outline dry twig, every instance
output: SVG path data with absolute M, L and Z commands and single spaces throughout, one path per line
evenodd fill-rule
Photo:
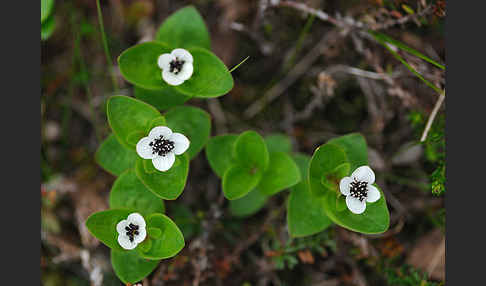
M 430 115 L 426 124 L 426 126 L 420 140 L 420 142 L 424 142 L 426 140 L 428 133 L 437 114 L 445 98 L 445 89 L 444 92 L 440 94 L 440 95 Z
M 316 61 L 321 54 L 322 47 L 326 46 L 327 42 L 336 34 L 328 32 L 304 58 L 300 62 L 296 64 L 294 68 L 289 72 L 285 78 L 280 81 L 263 95 L 260 99 L 253 103 L 244 113 L 245 118 L 249 119 L 253 117 L 261 111 L 269 103 L 274 100 L 278 97 L 301 76 L 307 71 L 314 61 Z

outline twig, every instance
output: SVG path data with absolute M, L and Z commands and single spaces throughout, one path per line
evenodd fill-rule
M 422 135 L 420 142 L 424 142 L 426 139 L 431 127 L 434 120 L 445 98 L 445 89 L 440 95 L 429 117 Z
M 333 17 L 324 11 L 312 8 L 303 3 L 301 3 L 290 1 L 276 1 L 278 6 L 286 7 L 290 7 L 300 11 L 314 15 L 321 20 L 331 23 L 339 27 L 345 27 L 359 29 L 383 30 L 399 24 L 404 24 L 410 21 L 414 21 L 421 17 L 426 15 L 432 11 L 433 4 L 426 7 L 420 12 L 405 16 L 400 18 L 400 19 L 388 21 L 389 22 L 372 27 L 370 27 L 362 22 L 355 20 L 348 16 L 343 18 L 339 17 Z
M 377 133 L 381 133 L 385 125 L 384 119 L 381 110 L 378 106 L 374 92 L 371 86 L 371 80 L 361 77 L 357 78 L 358 83 L 362 90 L 364 95 L 367 100 L 367 109 L 371 116 L 371 125 L 373 132 Z
M 290 1 L 281 1 L 276 5 L 284 7 L 290 7 L 303 12 L 314 15 L 319 19 L 323 21 L 329 22 L 335 25 L 336 26 L 344 26 L 347 25 L 343 22 L 338 21 L 338 20 L 332 17 L 324 11 L 315 9 L 310 7 L 303 3 L 301 3 Z M 356 23 L 361 23 L 356 25 L 362 25 L 361 21 Z
M 303 74 L 321 54 L 321 49 L 326 43 L 329 39 L 331 33 L 327 33 L 310 52 L 290 71 L 288 75 L 269 90 L 258 100 L 251 105 L 244 113 L 245 118 L 249 119 L 253 117 L 261 111 L 269 103 L 277 98 Z
M 351 37 L 357 51 L 364 56 L 366 60 L 379 74 L 383 75 L 383 80 L 391 87 L 388 91 L 389 95 L 394 95 L 400 98 L 405 106 L 409 106 L 415 104 L 417 100 L 409 92 L 405 90 L 395 81 L 394 77 L 390 76 L 386 73 L 384 68 L 379 65 L 378 60 L 370 49 L 364 47 L 363 38 L 374 40 L 367 32 L 362 32 L 357 34 L 351 34 L 354 35 L 358 35 L 361 37 L 355 36 Z
M 229 259 L 229 263 L 237 262 L 241 254 L 241 253 L 249 247 L 259 239 L 261 235 L 263 235 L 272 221 L 280 215 L 282 211 L 286 209 L 287 203 L 287 199 L 278 209 L 270 212 L 266 218 L 264 222 L 258 230 L 258 231 L 249 236 L 246 240 L 240 243 L 234 250 L 231 255 Z
M 207 101 L 209 110 L 213 116 L 216 124 L 217 130 L 216 134 L 223 134 L 228 132 L 228 130 L 226 126 L 227 122 L 226 117 L 219 101 L 217 98 L 213 98 L 215 99 L 210 99 Z
M 374 30 L 382 30 L 387 29 L 393 26 L 401 24 L 404 24 L 410 21 L 414 21 L 421 17 L 427 15 L 430 11 L 431 13 L 433 5 L 431 4 L 430 4 L 421 11 L 416 13 L 405 16 L 398 19 L 387 22 L 372 28 Z
M 307 119 L 312 115 L 313 111 L 323 106 L 323 97 L 325 96 L 324 91 L 314 86 L 311 86 L 310 89 L 314 96 L 313 98 L 306 106 L 303 110 L 295 114 L 294 119 L 294 121 L 297 121 Z
M 237 31 L 245 34 L 250 38 L 257 44 L 259 48 L 261 53 L 264 55 L 269 55 L 273 50 L 273 45 L 258 34 L 249 30 L 246 26 L 238 22 L 232 22 L 229 24 L 229 28 L 235 31 Z
M 321 44 L 323 46 L 328 39 L 325 35 L 318 44 L 296 65 L 286 77 L 264 94 L 264 96 L 251 105 L 244 113 L 245 119 L 250 119 L 260 112 L 267 104 L 275 99 L 279 96 L 304 73 L 305 70 L 316 60 L 320 53 Z M 367 29 L 367 28 L 364 24 L 349 17 L 342 18 L 338 17 L 334 18 L 324 11 L 312 8 L 302 3 L 290 1 L 275 1 L 274 6 L 286 7 L 290 7 L 312 15 L 323 21 L 329 22 L 338 27 L 345 28 L 349 28 L 344 30 L 343 35 L 344 36 L 348 34 L 352 28 Z M 347 72 L 354 74 L 367 77 L 383 79 L 389 83 L 393 83 L 392 78 L 384 73 L 380 73 L 378 77 L 376 73 L 371 73 L 353 68 L 350 68 Z M 430 10 L 430 6 L 419 13 L 405 17 L 400 21 L 395 21 L 377 28 L 386 28 L 400 23 L 404 23 L 415 17 L 426 14 Z M 330 33 L 325 34 L 329 35 Z
M 378 73 L 364 70 L 357 68 L 349 66 L 342 65 L 338 65 L 331 68 L 330 69 L 330 73 L 337 72 L 342 72 L 346 73 L 360 77 L 378 80 L 385 80 L 388 78 L 395 78 L 400 76 L 403 74 L 400 72 L 395 72 L 391 75 L 386 74 L 382 73 Z

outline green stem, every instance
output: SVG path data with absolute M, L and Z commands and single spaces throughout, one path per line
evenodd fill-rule
M 99 127 L 96 121 L 96 116 L 95 109 L 93 103 L 93 97 L 88 81 L 88 79 L 84 78 L 85 75 L 88 76 L 88 71 L 83 57 L 82 52 L 81 46 L 82 36 L 77 25 L 79 17 L 75 9 L 72 9 L 71 25 L 73 33 L 74 41 L 74 48 L 73 55 L 74 53 L 73 62 L 73 67 L 76 67 L 76 62 L 79 62 L 79 71 L 78 71 L 81 75 L 81 82 L 84 88 L 88 98 L 88 104 L 90 111 L 91 117 L 90 122 L 93 126 L 95 134 L 96 139 L 101 143 L 101 136 L 100 132 Z
M 95 133 L 96 138 L 98 142 L 101 142 L 101 134 L 97 123 L 95 109 L 93 102 L 93 96 L 88 82 L 82 79 L 82 83 L 85 89 L 86 93 L 88 97 L 88 105 L 90 109 L 91 117 L 91 122 L 93 126 Z M 88 73 L 87 69 L 82 53 L 80 46 L 81 37 L 79 31 L 76 30 L 75 34 L 75 56 L 78 58 L 80 66 L 79 66 L 81 75 L 84 75 Z
M 300 34 L 298 39 L 294 50 L 288 62 L 284 65 L 283 69 L 284 73 L 287 73 L 289 69 L 293 66 L 296 58 L 302 47 L 302 45 L 313 23 L 315 18 L 315 14 L 311 14 L 308 19 Z
M 109 50 L 108 43 L 105 31 L 103 22 L 103 18 L 101 10 L 100 1 L 96 0 L 97 10 L 98 16 L 98 20 L 100 27 L 101 34 L 105 55 L 109 67 L 113 66 L 112 58 Z M 118 87 L 115 75 L 110 68 L 109 72 L 111 76 L 112 80 L 113 88 L 115 92 L 118 92 Z
M 235 70 L 247 60 L 249 59 L 249 56 L 248 56 L 238 64 L 235 66 L 230 70 L 229 71 L 230 73 L 234 71 Z

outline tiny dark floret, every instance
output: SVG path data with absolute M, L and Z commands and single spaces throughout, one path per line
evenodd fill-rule
M 350 188 L 350 195 L 353 197 L 357 198 L 361 201 L 362 201 L 367 198 L 367 187 L 368 183 L 366 182 L 356 181 L 356 180 L 350 183 L 351 187 Z
M 162 135 L 158 138 L 157 138 L 148 144 L 152 147 L 152 154 L 157 154 L 160 156 L 164 156 L 168 153 L 173 150 L 175 146 L 173 141 L 168 140 L 164 139 Z
M 134 224 L 130 223 L 129 226 L 126 226 L 125 229 L 127 231 L 126 234 L 129 238 L 130 242 L 133 242 L 134 238 L 135 235 L 139 235 L 138 228 L 139 230 L 139 226 Z
M 177 75 L 182 69 L 183 66 L 185 62 L 186 61 L 180 60 L 177 58 L 176 59 L 170 62 L 170 72 L 171 72 Z

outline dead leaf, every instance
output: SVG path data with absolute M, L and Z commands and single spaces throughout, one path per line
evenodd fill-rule
M 309 250 L 303 250 L 305 251 L 300 251 L 299 250 L 298 255 L 302 263 L 309 264 L 314 264 L 314 258 L 312 254 Z
M 100 195 L 101 189 L 106 184 L 96 183 L 96 182 L 91 184 L 80 187 L 78 191 L 74 193 L 72 193 L 73 201 L 75 205 L 75 215 L 79 231 L 81 236 L 81 240 L 83 245 L 88 248 L 92 248 L 96 247 L 100 243 L 97 239 L 90 234 L 85 224 L 86 219 L 92 214 L 96 212 L 102 211 L 108 209 L 108 205 L 105 198 Z
M 402 18 L 403 16 L 401 13 L 395 10 L 394 10 L 390 12 L 390 15 L 398 19 Z
M 445 280 L 445 237 L 440 229 L 435 229 L 418 240 L 407 259 L 407 263 L 428 273 L 431 278 L 439 280 Z

